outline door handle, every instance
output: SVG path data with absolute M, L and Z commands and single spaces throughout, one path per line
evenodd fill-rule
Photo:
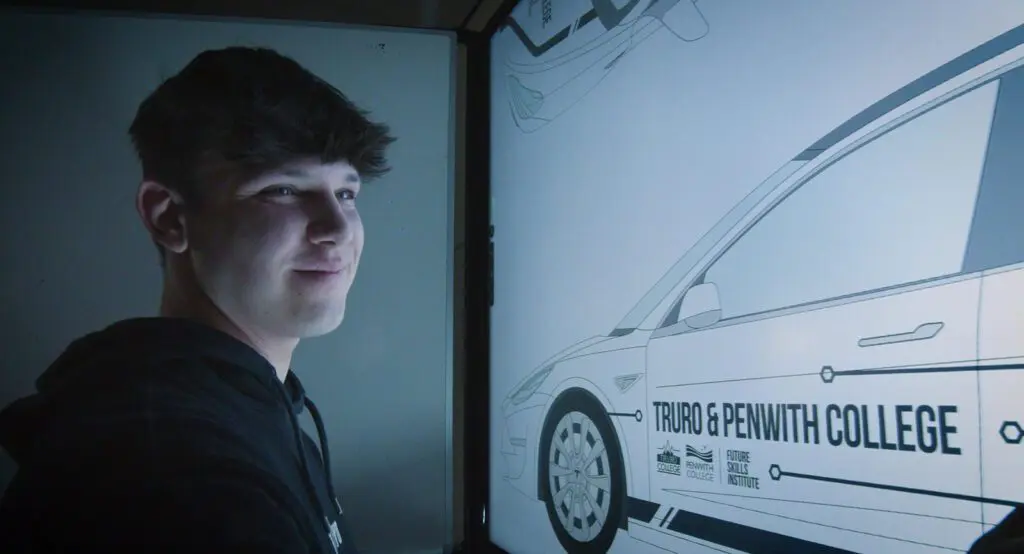
M 858 346 L 863 347 L 868 347 L 930 339 L 935 337 L 944 326 L 943 322 L 931 322 L 919 325 L 916 329 L 910 332 L 885 335 L 861 338 L 858 342 Z

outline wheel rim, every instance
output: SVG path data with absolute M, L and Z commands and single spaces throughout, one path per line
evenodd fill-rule
M 576 411 L 565 414 L 558 423 L 553 434 L 548 456 L 549 468 L 548 484 L 554 509 L 563 528 L 575 541 L 588 542 L 594 539 L 606 525 L 612 497 L 609 456 L 599 429 L 587 415 Z

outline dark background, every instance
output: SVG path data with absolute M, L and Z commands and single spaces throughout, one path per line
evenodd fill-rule
M 457 92 L 458 115 L 456 132 L 457 156 L 462 159 L 455 187 L 455 245 L 456 249 L 454 359 L 453 453 L 455 466 L 453 507 L 464 516 L 454 522 L 455 552 L 501 552 L 488 541 L 485 509 L 488 497 L 489 391 L 489 314 L 491 283 L 490 264 L 491 238 L 489 208 L 489 38 L 517 2 L 513 0 L 14 0 L 0 0 L 0 6 L 67 11 L 78 10 L 281 20 L 445 30 L 458 34 L 460 82 Z

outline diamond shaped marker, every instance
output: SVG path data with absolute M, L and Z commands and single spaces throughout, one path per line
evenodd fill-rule
M 999 433 L 1007 444 L 1020 444 L 1024 438 L 1024 428 L 1022 428 L 1021 424 L 1015 421 L 1006 421 L 1001 425 Z

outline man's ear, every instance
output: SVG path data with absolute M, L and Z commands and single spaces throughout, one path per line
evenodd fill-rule
M 179 194 L 163 185 L 154 181 L 143 181 L 138 188 L 136 199 L 136 210 L 153 239 L 169 252 L 182 253 L 187 249 L 188 243 L 184 213 L 184 206 Z

